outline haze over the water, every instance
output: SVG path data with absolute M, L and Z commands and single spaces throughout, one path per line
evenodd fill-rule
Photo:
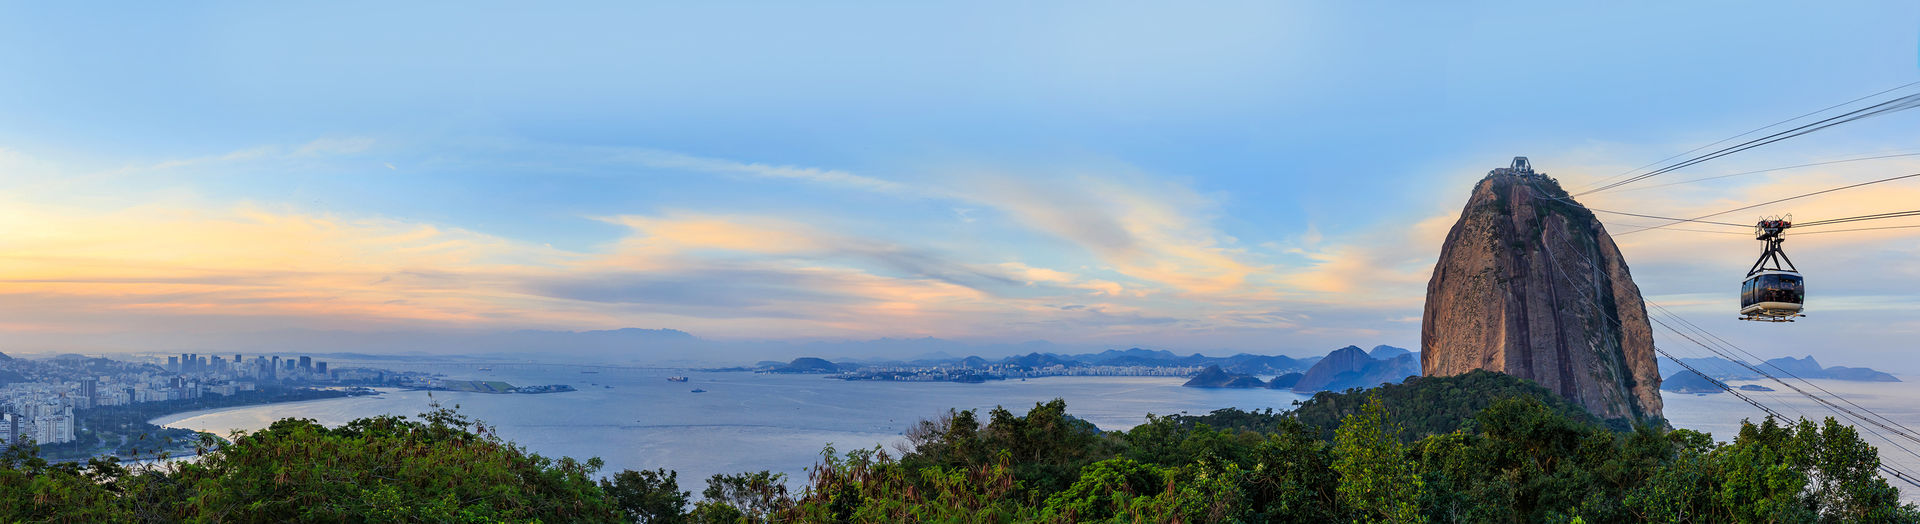
M 479 9 L 403 4 L 124 6 L 104 14 L 61 4 L 9 5 L 0 23 L 0 275 L 0 351 L 112 353 L 183 350 L 509 353 L 622 361 L 723 362 L 810 354 L 878 358 L 1146 347 L 1185 352 L 1317 355 L 1347 344 L 1417 347 L 1423 292 L 1441 241 L 1475 179 L 1519 154 L 1572 189 L 1759 126 L 1920 79 L 1912 30 L 1920 5 L 1885 1 L 1868 9 L 1807 5 L 1644 5 L 1632 10 L 1513 4 L 1398 6 L 1390 11 L 1338 4 L 1135 7 L 1092 2 L 1049 5 L 663 5 L 495 6 Z M 1785 245 L 1808 280 L 1807 318 L 1790 325 L 1734 321 L 1739 281 L 1761 246 L 1749 237 L 1658 231 L 1616 237 L 1644 295 L 1763 357 L 1816 354 L 1822 362 L 1920 373 L 1906 356 L 1920 327 L 1920 242 L 1912 229 L 1792 238 Z M 1735 176 L 1704 183 L 1580 196 L 1592 208 L 1684 217 L 1877 177 L 1920 172 L 1917 156 Z M 1920 152 L 1912 111 L 1858 122 L 1685 169 L 1644 185 L 1847 158 Z M 1902 181 L 1722 218 L 1789 212 L 1804 219 L 1857 215 L 1920 202 L 1920 182 Z M 1650 222 L 1603 215 L 1616 234 Z

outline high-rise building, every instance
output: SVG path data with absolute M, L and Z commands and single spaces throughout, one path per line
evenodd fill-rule
M 323 376 L 327 374 L 327 366 L 326 362 L 321 361 L 314 363 L 314 372 L 319 375 L 323 375 Z
M 81 385 L 81 392 L 85 399 L 87 408 L 99 407 L 98 380 L 90 377 L 82 380 Z
M 299 368 L 303 371 L 312 371 L 312 359 L 308 356 L 299 356 Z
M 182 371 L 180 357 L 169 356 L 167 362 L 166 369 L 171 372 L 178 372 Z

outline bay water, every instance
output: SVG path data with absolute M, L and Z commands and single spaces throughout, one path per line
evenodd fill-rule
M 681 488 L 698 493 L 709 475 L 767 470 L 786 473 L 793 482 L 803 480 L 825 445 L 841 449 L 884 447 L 891 454 L 917 420 L 939 417 L 950 409 L 976 409 L 983 421 L 987 410 L 1000 405 L 1020 415 L 1038 403 L 1063 398 L 1070 414 L 1106 430 L 1125 430 L 1145 422 L 1146 414 L 1200 414 L 1222 408 L 1285 411 L 1308 396 L 1277 390 L 1185 388 L 1181 377 L 1053 377 L 968 384 L 934 382 L 844 381 L 821 376 L 692 371 L 681 369 L 529 364 L 368 363 L 372 367 L 441 373 L 452 379 L 498 380 L 523 385 L 568 384 L 578 391 L 546 394 L 495 394 L 387 389 L 383 395 L 250 406 L 175 414 L 155 419 L 153 423 L 221 434 L 257 430 L 285 417 L 309 418 L 330 426 L 363 417 L 386 414 L 415 416 L 437 402 L 494 428 L 498 435 L 545 456 L 598 457 L 607 462 L 602 475 L 622 470 L 663 468 L 679 471 Z M 1675 427 L 1710 432 L 1716 441 L 1732 441 L 1742 420 L 1761 420 L 1762 411 L 1727 393 L 1700 395 L 1665 392 L 1665 414 Z M 1908 427 L 1920 427 L 1920 381 L 1885 383 L 1814 380 L 1793 383 L 1812 392 L 1819 387 Z M 1820 419 L 1835 413 L 1775 382 L 1731 381 L 1732 385 L 1759 384 L 1777 391 L 1744 393 L 1788 415 Z M 1920 445 L 1866 435 L 1867 423 L 1840 418 L 1858 427 L 1887 463 L 1909 471 L 1920 471 Z M 1920 487 L 1890 478 L 1906 500 L 1920 500 Z M 668 382 L 671 376 L 688 376 L 688 382 Z

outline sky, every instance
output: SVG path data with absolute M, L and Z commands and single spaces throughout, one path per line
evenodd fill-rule
M 1791 116 L 1920 79 L 1920 4 L 1870 1 L 1837 8 L 1800 3 L 1620 3 L 1604 6 L 1358 2 L 571 3 L 565 6 L 499 3 L 246 3 L 83 5 L 5 2 L 0 15 L 0 351 L 109 353 L 320 348 L 454 352 L 492 332 L 676 329 L 713 343 L 704 354 L 647 345 L 601 351 L 615 360 L 749 358 L 749 348 L 930 337 L 1008 353 L 1036 340 L 1067 349 L 1146 347 L 1184 352 L 1316 355 L 1347 344 L 1418 347 L 1423 292 L 1441 241 L 1477 179 L 1518 154 L 1573 188 Z M 1761 247 L 1749 237 L 1656 231 L 1617 238 L 1646 297 L 1764 356 L 1816 354 L 1823 362 L 1900 369 L 1920 326 L 1920 229 L 1794 237 L 1785 247 L 1808 278 L 1810 317 L 1790 325 L 1733 321 L 1738 282 Z M 1864 120 L 1580 199 L 1595 208 L 1684 217 L 1920 168 L 1920 155 L 1801 168 L 1653 189 L 1635 187 L 1859 156 L 1920 152 L 1920 110 Z M 1811 219 L 1913 208 L 1920 182 L 1906 180 L 1765 209 Z M 847 343 L 850 356 L 889 357 L 894 348 Z M 1603 216 L 1616 234 L 1647 220 Z

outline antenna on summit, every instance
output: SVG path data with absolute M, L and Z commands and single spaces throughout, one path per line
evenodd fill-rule
M 1515 156 L 1509 167 L 1503 168 L 1497 168 L 1490 171 L 1489 175 L 1507 175 L 1527 177 L 1540 177 L 1544 178 L 1544 175 L 1534 171 L 1528 158 L 1524 156 Z

